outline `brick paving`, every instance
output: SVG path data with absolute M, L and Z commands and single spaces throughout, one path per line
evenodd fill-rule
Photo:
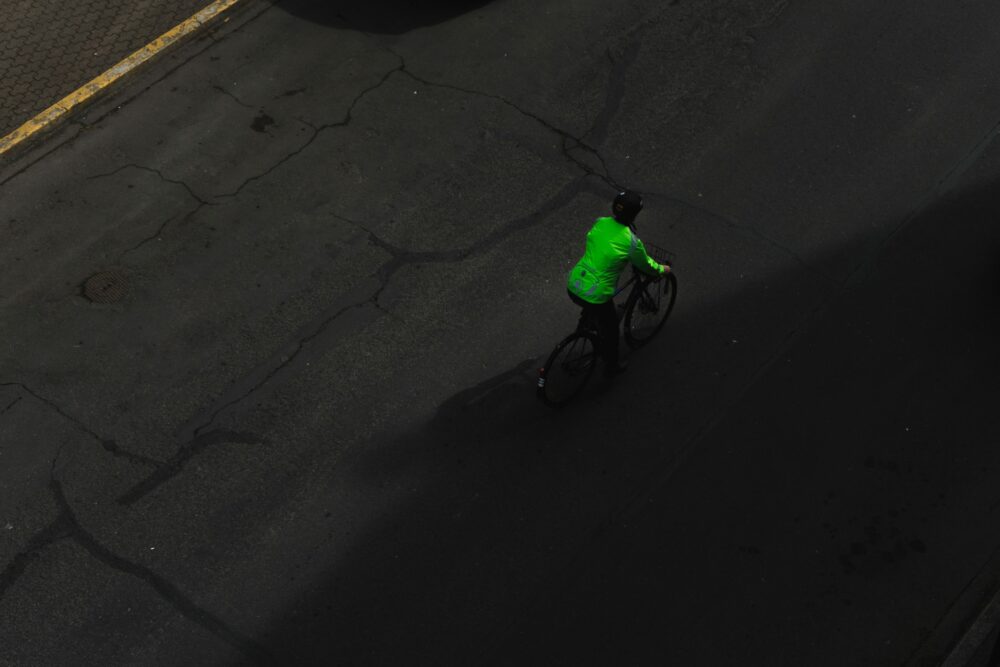
M 0 138 L 150 41 L 191 16 L 208 4 L 212 0 L 85 0 L 69 3 L 62 0 L 0 0 Z

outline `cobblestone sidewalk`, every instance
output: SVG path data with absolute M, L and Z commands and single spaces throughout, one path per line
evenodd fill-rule
M 70 3 L 59 0 L 0 0 L 0 138 L 150 41 L 191 16 L 208 4 L 211 0 L 85 0 Z

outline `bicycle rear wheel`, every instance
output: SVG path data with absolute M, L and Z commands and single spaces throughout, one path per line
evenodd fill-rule
M 676 296 L 677 280 L 672 272 L 659 280 L 647 282 L 633 289 L 627 302 L 624 318 L 624 338 L 629 347 L 636 349 L 647 343 L 663 326 L 673 307 Z
M 592 334 L 577 332 L 568 336 L 556 346 L 544 366 L 539 372 L 537 391 L 538 397 L 549 406 L 556 407 L 564 405 L 577 395 L 590 378 L 596 364 L 596 339 Z

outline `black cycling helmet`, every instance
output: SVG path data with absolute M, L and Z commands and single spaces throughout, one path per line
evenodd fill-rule
M 619 223 L 627 225 L 632 223 L 643 207 L 642 196 L 637 192 L 628 190 L 624 190 L 615 197 L 612 208 L 613 216 Z

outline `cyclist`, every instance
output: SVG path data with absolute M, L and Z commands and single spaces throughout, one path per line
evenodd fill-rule
M 628 362 L 619 361 L 618 346 L 618 316 L 612 299 L 621 272 L 629 262 L 645 274 L 659 277 L 670 271 L 669 264 L 659 264 L 647 255 L 644 245 L 634 231 L 633 222 L 643 206 L 642 199 L 639 193 L 625 189 L 616 196 L 612 205 L 613 217 L 602 217 L 597 219 L 588 233 L 584 255 L 568 274 L 567 287 L 570 298 L 585 310 L 585 316 L 593 316 L 598 325 L 599 343 L 603 349 L 598 350 L 605 362 L 605 376 L 611 377 L 625 370 Z

